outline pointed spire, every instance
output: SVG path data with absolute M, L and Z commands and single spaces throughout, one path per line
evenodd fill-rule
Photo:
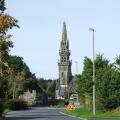
M 62 36 L 62 40 L 65 41 L 67 40 L 67 33 L 66 24 L 67 23 L 63 22 L 63 27 Z

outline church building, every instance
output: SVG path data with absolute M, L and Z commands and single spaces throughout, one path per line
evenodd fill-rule
M 69 41 L 67 37 L 67 31 L 65 21 L 63 24 L 62 38 L 60 43 L 60 47 L 59 54 L 60 58 L 58 62 L 59 77 L 57 82 L 56 93 L 56 98 L 59 99 L 68 99 L 70 94 L 70 88 L 72 81 L 72 74 L 71 69 L 72 61 L 70 59 L 70 53 L 71 55 L 69 48 Z

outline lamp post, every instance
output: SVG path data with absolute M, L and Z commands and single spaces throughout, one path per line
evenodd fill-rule
M 93 35 L 93 114 L 94 116 L 96 111 L 95 108 L 96 110 L 95 101 L 96 101 L 95 98 L 95 61 L 94 63 L 95 57 L 95 52 L 94 39 L 94 31 L 96 31 L 92 28 L 89 28 L 89 31 L 92 31 Z

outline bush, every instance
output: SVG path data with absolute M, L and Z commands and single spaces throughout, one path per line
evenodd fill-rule
M 0 120 L 2 116 L 4 111 L 4 105 L 1 101 L 0 104 Z
M 64 108 L 65 106 L 64 102 L 62 102 L 58 103 L 59 104 L 55 107 L 60 108 Z
M 11 99 L 9 99 L 5 101 L 5 108 L 8 109 L 12 109 L 13 104 L 13 100 Z
M 27 109 L 28 107 L 26 102 L 22 100 L 20 100 L 18 99 L 13 101 L 13 99 L 9 99 L 5 101 L 5 108 L 7 109 L 14 110 L 18 110 Z
M 25 101 L 21 100 L 15 100 L 14 102 L 13 100 L 12 109 L 13 110 L 19 110 L 28 109 L 27 103 Z

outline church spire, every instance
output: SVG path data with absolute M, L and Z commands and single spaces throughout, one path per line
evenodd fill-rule
M 62 36 L 62 40 L 65 41 L 67 40 L 67 33 L 66 24 L 67 23 L 63 22 L 63 27 Z
M 67 33 L 66 24 L 64 21 L 63 24 L 62 39 L 60 45 L 59 56 L 60 54 L 60 59 L 58 63 L 59 69 L 59 80 L 58 84 L 59 84 L 58 88 L 59 86 L 58 91 L 59 97 L 63 98 L 66 99 L 64 98 L 69 98 L 69 94 L 68 96 L 69 93 L 68 88 L 70 87 L 68 87 L 70 84 L 72 76 L 71 67 L 72 64 L 70 60 L 70 53 L 69 46 L 69 42 L 67 38 Z

